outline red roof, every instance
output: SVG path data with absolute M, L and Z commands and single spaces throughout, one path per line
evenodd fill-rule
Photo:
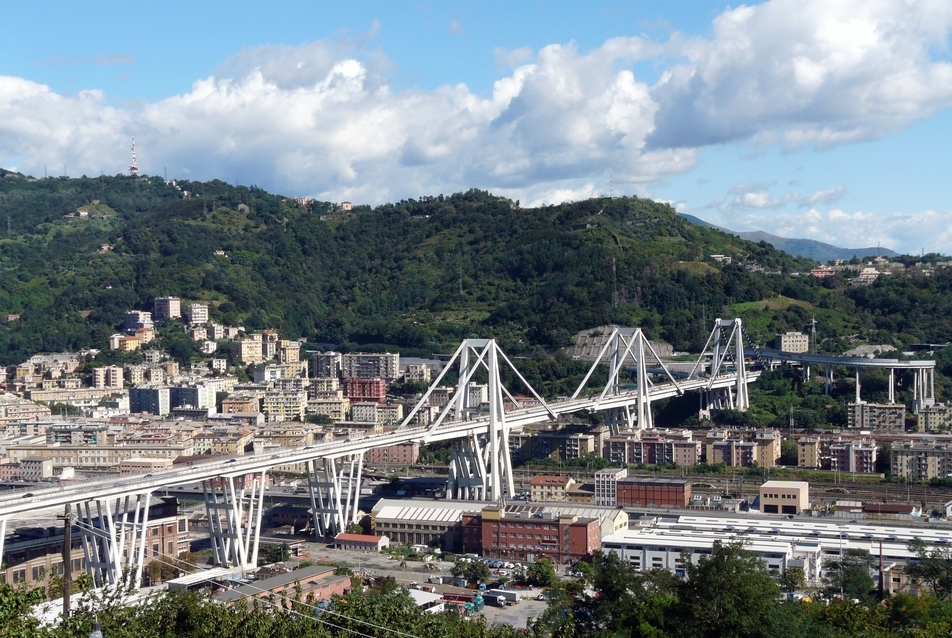
M 347 533 L 340 533 L 334 539 L 340 541 L 358 542 L 371 543 L 375 544 L 379 542 L 382 537 L 370 535 Z

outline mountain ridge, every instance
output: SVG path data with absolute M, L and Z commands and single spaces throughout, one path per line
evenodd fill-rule
M 764 241 L 770 244 L 776 248 L 794 256 L 811 259 L 823 263 L 835 260 L 851 260 L 854 256 L 860 259 L 877 256 L 892 257 L 900 254 L 889 249 L 881 247 L 853 248 L 843 248 L 830 244 L 809 239 L 780 237 L 763 231 L 738 232 L 715 225 L 689 214 L 681 213 L 681 217 L 697 225 L 721 231 L 757 243 Z

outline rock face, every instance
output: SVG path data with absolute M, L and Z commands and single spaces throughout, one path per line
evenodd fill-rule
M 861 345 L 843 353 L 845 356 L 866 357 L 874 357 L 880 354 L 897 350 L 897 348 L 888 344 L 881 344 L 879 345 L 872 344 L 868 345 Z
M 568 356 L 585 361 L 594 361 L 604 345 L 611 335 L 614 328 L 621 327 L 614 325 L 607 325 L 581 331 L 576 334 L 573 340 L 574 345 L 563 349 Z M 659 356 L 664 357 L 672 356 L 675 352 L 670 344 L 657 342 L 649 342 Z M 634 358 L 628 355 L 625 362 L 626 365 L 635 365 Z M 649 358 L 654 359 L 650 353 L 646 353 Z

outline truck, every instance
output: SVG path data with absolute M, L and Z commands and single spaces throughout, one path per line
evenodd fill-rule
M 505 596 L 501 596 L 496 594 L 492 594 L 487 593 L 483 597 L 485 604 L 495 606 L 502 607 L 506 607 L 509 603 Z
M 504 598 L 510 604 L 516 604 L 518 601 L 518 593 L 514 591 L 498 589 L 492 589 L 487 592 L 487 595 L 493 595 Z

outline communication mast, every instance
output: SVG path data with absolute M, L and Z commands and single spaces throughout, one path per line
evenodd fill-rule
M 135 147 L 135 139 L 133 136 L 132 143 L 132 154 L 131 163 L 129 167 L 130 174 L 135 177 L 139 175 L 139 168 L 137 164 L 136 154 Z

